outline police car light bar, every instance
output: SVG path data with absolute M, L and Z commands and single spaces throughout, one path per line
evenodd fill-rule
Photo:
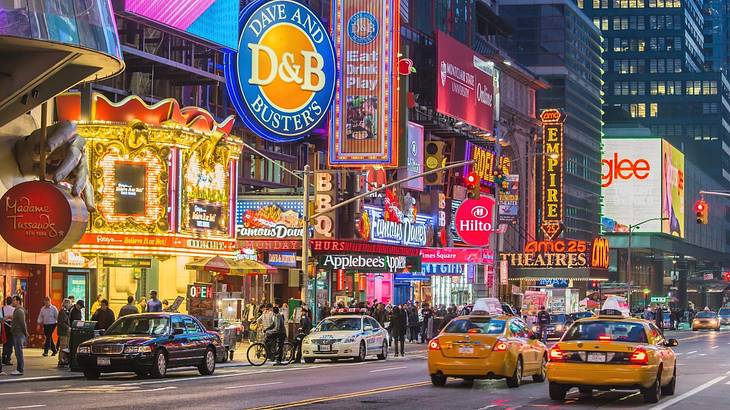
M 333 314 L 364 314 L 368 313 L 367 309 L 363 308 L 338 308 L 333 311 Z

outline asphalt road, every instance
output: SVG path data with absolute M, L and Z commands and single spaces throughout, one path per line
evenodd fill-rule
M 390 358 L 384 362 L 372 360 L 363 363 L 329 362 L 285 367 L 241 368 L 218 369 L 212 377 L 202 377 L 192 370 L 176 371 L 163 380 L 140 379 L 129 375 L 108 375 L 97 381 L 75 380 L 21 383 L 0 385 L 0 408 L 15 409 L 56 408 L 62 409 L 109 408 L 200 408 L 223 409 L 265 408 L 344 409 L 410 408 L 421 409 L 479 409 L 558 408 L 585 409 L 606 408 L 677 409 L 730 409 L 727 398 L 730 391 L 730 332 L 669 332 L 669 336 L 681 340 L 677 349 L 679 367 L 677 393 L 671 397 L 663 397 L 656 405 L 645 405 L 637 392 L 596 392 L 591 398 L 582 397 L 574 389 L 561 404 L 548 399 L 547 384 L 529 382 L 517 389 L 509 389 L 502 380 L 477 381 L 472 388 L 466 387 L 457 380 L 450 380 L 445 388 L 432 387 L 427 374 L 425 351 L 413 352 L 405 358 Z M 409 346 L 409 350 L 423 349 L 424 345 Z

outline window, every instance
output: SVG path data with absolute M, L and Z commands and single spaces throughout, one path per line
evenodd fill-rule
M 649 116 L 652 117 L 657 117 L 658 115 L 658 104 L 656 103 L 650 103 L 649 106 Z
M 445 333 L 466 333 L 489 334 L 501 334 L 504 330 L 505 324 L 505 320 L 493 320 L 488 317 L 480 318 L 473 317 L 470 319 L 461 319 L 453 320 L 446 326 Z M 512 322 L 510 325 L 510 330 L 512 330 Z
M 689 80 L 691 81 L 686 81 L 685 92 L 686 95 L 701 95 L 702 90 L 701 85 L 701 81 L 693 81 Z
M 703 114 L 715 114 L 719 112 L 718 109 L 718 104 L 716 103 L 703 103 Z
M 186 317 L 184 319 L 185 329 L 185 333 L 187 334 L 191 334 L 202 333 L 202 330 L 198 325 L 192 318 Z
M 581 340 L 597 341 L 598 340 L 607 340 L 622 341 L 634 343 L 648 343 L 645 327 L 642 323 L 611 321 L 590 321 L 588 322 L 576 322 L 566 333 L 562 340 L 566 341 Z
M 702 84 L 702 94 L 707 95 L 716 95 L 717 93 L 717 81 L 703 81 Z
M 629 113 L 632 118 L 646 118 L 646 103 L 635 103 L 633 104 L 623 105 L 622 107 Z
M 529 333 L 525 327 L 520 324 L 517 320 L 512 320 L 509 325 L 509 328 L 512 334 L 516 337 L 521 337 L 525 338 L 529 337 Z

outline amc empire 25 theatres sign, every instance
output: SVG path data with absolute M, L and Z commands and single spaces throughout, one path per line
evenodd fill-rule
M 527 243 L 523 252 L 519 253 L 501 253 L 501 259 L 507 261 L 511 268 L 561 268 L 565 269 L 576 268 L 587 268 L 608 269 L 609 251 L 607 238 L 596 237 L 589 246 L 587 241 L 576 240 L 534 241 Z

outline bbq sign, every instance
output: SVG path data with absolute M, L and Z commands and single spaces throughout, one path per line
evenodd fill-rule
M 305 6 L 292 0 L 259 0 L 251 4 L 243 10 L 240 24 L 242 32 L 240 37 L 237 54 L 226 54 L 226 65 L 227 86 L 235 107 L 246 125 L 260 136 L 270 141 L 283 142 L 293 141 L 303 137 L 319 124 L 327 114 L 334 94 L 336 78 L 335 52 L 327 29 L 313 12 Z

